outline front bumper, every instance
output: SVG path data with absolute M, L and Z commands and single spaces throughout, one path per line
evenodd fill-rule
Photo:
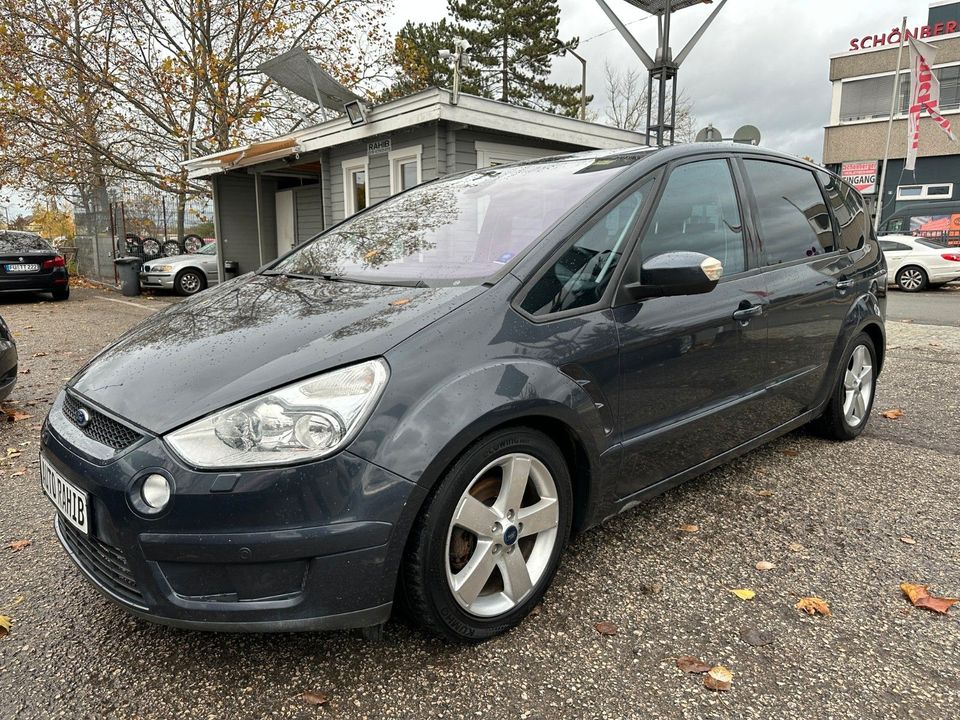
M 425 492 L 415 484 L 345 452 L 331 458 L 301 466 L 225 473 L 196 471 L 181 464 L 167 452 L 161 440 L 141 430 L 142 438 L 119 452 L 90 439 L 62 413 L 64 393 L 60 393 L 42 429 L 41 453 L 58 472 L 89 495 L 90 535 L 85 535 L 57 515 L 57 534 L 71 558 L 101 593 L 142 618 L 185 628 L 236 631 L 282 631 L 357 627 L 382 623 L 389 617 L 398 567 L 406 535 Z M 174 480 L 175 492 L 170 504 L 158 517 L 146 518 L 132 510 L 127 495 L 136 478 L 149 469 L 166 471 Z M 86 401 L 83 405 L 104 412 Z
M 141 272 L 139 275 L 141 287 L 145 288 L 166 289 L 174 290 L 174 274 L 170 273 L 151 273 Z

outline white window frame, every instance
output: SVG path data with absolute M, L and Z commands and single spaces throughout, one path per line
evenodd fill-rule
M 352 178 L 353 173 L 360 171 L 365 171 L 366 187 L 366 201 L 368 208 L 371 203 L 370 192 L 370 184 L 369 161 L 368 156 L 364 155 L 359 157 L 343 160 L 341 164 L 342 170 L 343 191 L 344 197 L 344 218 L 349 217 L 356 213 L 354 189 Z
M 475 146 L 477 157 L 477 169 L 487 168 L 495 164 L 506 164 L 561 154 L 565 151 L 480 141 L 476 141 Z
M 952 199 L 954 190 L 953 183 L 931 183 L 927 184 L 912 184 L 897 186 L 896 200 L 937 200 L 948 201 Z M 941 194 L 929 195 L 930 188 L 948 188 L 947 194 Z M 922 189 L 919 195 L 910 195 L 903 193 L 904 188 L 918 188 Z
M 401 165 L 412 161 L 416 161 L 416 185 L 422 184 L 422 145 L 416 145 L 390 151 L 388 154 L 388 159 L 390 167 L 390 192 L 391 196 L 401 192 L 402 175 L 400 171 Z

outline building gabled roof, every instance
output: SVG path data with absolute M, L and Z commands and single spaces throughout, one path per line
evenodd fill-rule
M 645 144 L 646 134 L 517 106 L 486 98 L 460 93 L 458 104 L 453 104 L 451 91 L 439 88 L 430 89 L 373 107 L 368 111 L 366 124 L 353 126 L 346 117 L 340 117 L 272 139 L 222 151 L 184 162 L 190 178 L 201 178 L 238 167 L 246 167 L 296 154 L 301 154 L 360 140 L 433 121 L 440 120 L 592 149 L 608 149 Z

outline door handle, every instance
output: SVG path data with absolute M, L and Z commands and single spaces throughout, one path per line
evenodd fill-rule
M 836 282 L 836 288 L 842 290 L 850 289 L 855 285 L 854 280 L 850 279 L 844 279 Z
M 739 322 L 746 323 L 753 317 L 758 316 L 764 311 L 762 305 L 749 305 L 751 306 L 739 309 L 733 313 L 733 319 Z

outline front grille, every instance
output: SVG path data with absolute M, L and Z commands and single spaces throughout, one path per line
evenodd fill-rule
M 86 426 L 81 426 L 78 421 L 77 414 L 81 406 L 80 402 L 69 393 L 65 395 L 63 406 L 63 412 L 67 419 L 81 430 L 87 437 L 116 450 L 120 450 L 130 446 L 142 437 L 139 433 L 87 406 L 82 406 L 89 414 L 91 419 Z
M 143 605 L 143 599 L 130 569 L 121 551 L 89 535 L 84 534 L 72 526 L 68 521 L 62 520 L 58 517 L 56 521 L 65 545 L 80 565 L 102 585 L 121 598 L 137 605 Z

